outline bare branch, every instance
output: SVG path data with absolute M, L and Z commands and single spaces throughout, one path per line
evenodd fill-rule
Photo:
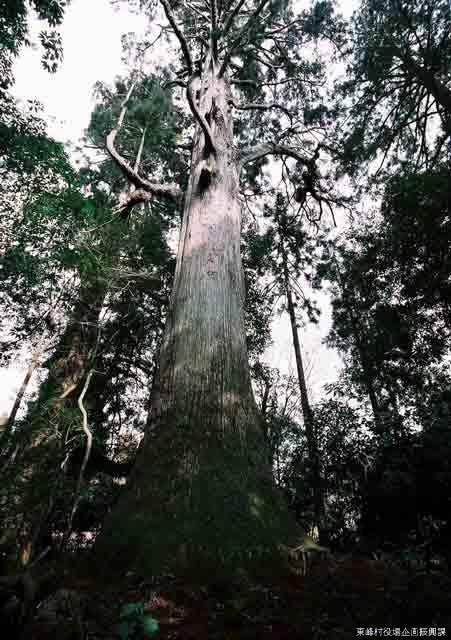
M 113 210 L 113 214 L 111 218 L 105 222 L 89 229 L 81 231 L 81 233 L 86 234 L 91 233 L 99 229 L 108 225 L 118 217 L 126 218 L 130 213 L 134 206 L 152 201 L 153 197 L 159 194 L 154 194 L 144 189 L 136 189 L 121 197 L 120 202 Z
M 119 131 L 123 124 L 127 109 L 127 105 L 136 84 L 135 81 L 131 86 L 123 102 L 117 125 L 108 135 L 106 141 L 106 148 L 111 158 L 118 166 L 131 183 L 135 190 L 130 191 L 113 211 L 113 217 L 108 221 L 92 229 L 87 230 L 83 233 L 90 233 L 95 230 L 110 223 L 118 216 L 125 217 L 135 205 L 140 203 L 149 202 L 154 196 L 172 200 L 177 202 L 182 197 L 182 192 L 179 186 L 174 183 L 157 183 L 151 182 L 143 178 L 139 174 L 139 166 L 141 161 L 147 127 L 143 130 L 135 162 L 133 168 L 117 150 L 115 146 L 115 141 Z
M 144 145 L 146 133 L 147 132 L 147 128 L 146 126 L 143 130 L 135 162 L 134 169 L 135 172 L 138 172 L 141 161 Z
M 311 159 L 301 153 L 298 149 L 284 145 L 273 143 L 263 143 L 263 144 L 243 149 L 240 153 L 240 162 L 241 166 L 249 162 L 257 160 L 268 155 L 285 156 L 290 157 L 308 166 Z
M 122 127 L 125 117 L 128 106 L 128 103 L 135 88 L 137 84 L 137 80 L 134 80 L 131 84 L 129 89 L 121 105 L 121 109 L 116 128 L 118 131 Z
M 251 103 L 244 105 L 239 105 L 232 100 L 228 102 L 235 108 L 239 110 L 256 110 L 265 111 L 273 109 L 277 109 L 281 110 L 286 114 L 292 124 L 293 116 L 289 110 L 285 107 L 277 103 L 270 103 L 266 104 L 262 103 Z
M 152 193 L 145 189 L 137 189 L 132 191 L 125 196 L 114 210 L 114 217 L 118 216 L 125 217 L 136 205 L 146 203 L 151 201 L 156 193 L 152 194 Z
M 195 6 L 186 0 L 185 1 L 185 3 L 187 7 L 201 19 L 205 21 L 205 14 Z
M 181 190 L 175 183 L 163 184 L 150 182 L 140 176 L 135 168 L 134 168 L 120 155 L 115 146 L 115 141 L 119 131 L 123 124 L 127 109 L 127 105 L 137 82 L 133 82 L 122 104 L 122 108 L 120 114 L 116 127 L 108 134 L 106 141 L 106 148 L 110 156 L 133 185 L 137 188 L 144 189 L 156 196 L 176 200 L 181 196 Z
M 115 129 L 107 136 L 106 147 L 109 154 L 132 184 L 138 189 L 144 189 L 155 196 L 165 198 L 172 200 L 178 200 L 182 194 L 180 187 L 174 183 L 154 183 L 142 178 L 118 152 L 114 145 L 118 130 L 119 129 Z
M 265 36 L 268 37 L 275 35 L 281 32 L 286 30 L 295 25 L 301 23 L 301 19 L 297 18 L 296 19 L 272 31 L 266 33 Z
M 77 388 L 78 384 L 78 383 L 75 382 L 70 385 L 70 386 L 66 388 L 62 394 L 58 397 L 58 400 L 62 400 L 64 399 Z
M 243 80 L 233 79 L 233 77 L 230 81 L 231 84 L 240 85 L 245 85 L 252 86 L 256 88 L 260 86 L 257 82 L 250 80 Z
M 160 28 L 160 32 L 156 38 L 145 46 L 142 51 L 143 54 L 150 49 L 159 41 L 162 36 L 164 32 L 164 28 Z
M 177 24 L 169 4 L 167 0 L 160 0 L 161 4 L 162 4 L 167 18 L 172 28 L 175 35 L 179 41 L 188 70 L 190 76 L 193 72 L 193 64 L 192 59 L 186 39 L 183 33 Z

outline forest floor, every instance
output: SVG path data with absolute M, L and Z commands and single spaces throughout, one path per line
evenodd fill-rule
M 86 571 L 67 570 L 59 585 L 60 601 L 49 617 L 49 603 L 41 605 L 29 633 L 30 640 L 114 640 L 114 625 L 119 621 L 119 611 L 124 604 L 143 603 L 145 613 L 158 621 L 159 629 L 152 637 L 158 640 L 239 640 L 349 638 L 361 636 L 435 636 L 448 637 L 451 632 L 451 578 L 443 572 L 403 570 L 372 559 L 350 558 L 332 565 L 326 561 L 310 568 L 306 576 L 291 573 L 243 583 L 205 586 L 193 579 L 176 579 L 168 575 L 159 582 L 147 583 L 130 574 L 119 583 L 102 582 L 98 577 L 86 575 Z M 145 636 L 133 635 L 130 631 L 127 640 Z M 66 597 L 66 609 L 60 603 Z M 40 614 L 40 609 L 47 612 L 47 617 Z

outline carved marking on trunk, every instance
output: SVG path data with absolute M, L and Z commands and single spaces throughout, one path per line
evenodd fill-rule
M 207 263 L 207 275 L 212 276 L 216 275 L 218 270 L 218 264 L 219 260 L 218 255 L 219 254 L 211 252 L 208 254 Z

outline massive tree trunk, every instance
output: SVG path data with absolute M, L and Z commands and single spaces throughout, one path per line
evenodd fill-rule
M 218 78 L 216 65 L 208 62 L 198 83 L 194 106 L 198 122 L 192 151 L 191 172 L 185 203 L 174 285 L 161 352 L 158 379 L 155 383 L 148 427 L 129 485 L 107 521 L 97 543 L 97 555 L 114 560 L 115 566 L 134 566 L 146 572 L 156 572 L 170 565 L 238 566 L 275 546 L 287 521 L 274 488 L 261 426 L 252 391 L 247 355 L 243 311 L 244 292 L 240 252 L 241 213 L 238 199 L 239 177 L 238 157 L 234 148 L 229 87 L 225 78 Z

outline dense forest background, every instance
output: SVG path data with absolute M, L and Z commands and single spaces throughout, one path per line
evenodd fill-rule
M 77 147 L 50 136 L 44 106 L 32 95 L 19 101 L 14 95 L 14 64 L 30 46 L 49 75 L 64 65 L 64 43 L 60 33 L 68 3 L 57 0 L 14 0 L 0 6 L 0 246 L 1 368 L 27 362 L 13 406 L 0 418 L 0 617 L 11 638 L 149 637 L 277 638 L 379 635 L 447 635 L 451 557 L 451 420 L 450 332 L 451 322 L 451 6 L 448 0 L 360 0 L 351 16 L 329 0 L 302 5 L 286 0 L 209 0 L 128 2 L 142 30 L 122 36 L 123 67 L 112 83 L 96 82 L 90 123 Z M 322 348 L 314 392 L 308 375 L 318 347 L 308 341 L 308 326 L 324 324 L 325 300 L 330 300 L 331 318 L 326 344 L 340 364 Z M 282 327 L 289 331 L 292 367 L 278 366 Z M 34 43 L 36 23 L 43 27 Z

